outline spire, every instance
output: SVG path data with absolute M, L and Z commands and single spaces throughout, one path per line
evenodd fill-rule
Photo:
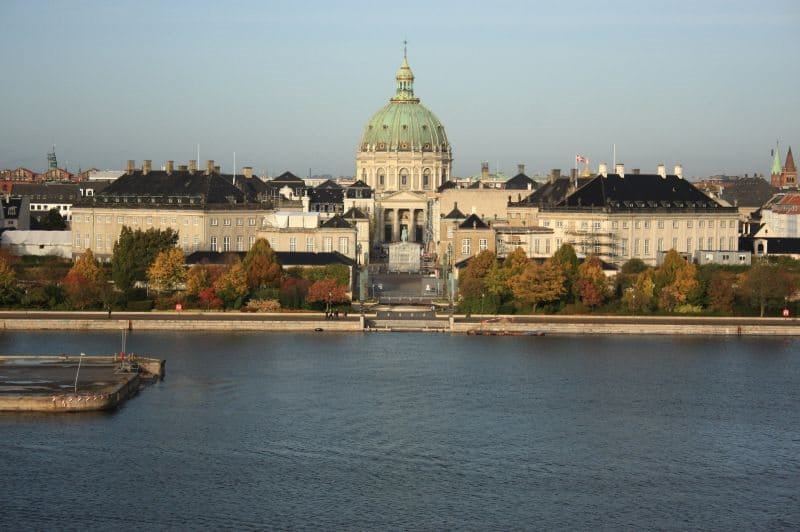
M 771 175 L 776 176 L 781 174 L 782 170 L 780 159 L 779 151 L 777 147 L 773 152 L 773 162 L 771 171 Z
M 404 56 L 400 67 L 396 75 L 396 95 L 390 100 L 393 102 L 398 102 L 419 103 L 419 99 L 414 96 L 413 85 L 414 77 L 407 60 L 407 52 L 406 41 L 404 41 Z
M 796 172 L 796 167 L 793 158 L 791 147 L 789 147 L 784 168 L 785 172 L 789 173 Z

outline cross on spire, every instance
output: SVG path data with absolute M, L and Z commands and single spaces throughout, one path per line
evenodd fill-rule
M 407 58 L 407 40 L 405 40 L 403 41 L 404 47 L 404 59 Z

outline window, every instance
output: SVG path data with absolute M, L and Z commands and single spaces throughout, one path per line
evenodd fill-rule
M 732 228 L 736 227 L 735 226 L 735 222 L 736 224 L 735 220 L 731 220 L 729 223 L 729 227 Z
M 599 221 L 593 221 L 592 224 L 593 230 L 600 230 L 601 226 L 601 222 Z
M 225 218 L 223 221 L 224 226 L 230 226 L 231 224 L 231 219 L 229 218 Z
M 691 237 L 688 237 L 686 241 L 686 252 L 688 253 L 692 253 L 692 248 L 693 242 Z
M 677 251 L 678 241 L 677 237 L 673 237 L 672 241 L 672 245 L 671 249 Z
M 622 257 L 627 256 L 628 252 L 627 250 L 628 244 L 628 239 L 621 239 L 621 253 Z
M 479 250 L 482 251 L 487 250 L 488 248 L 488 240 L 484 238 L 480 239 L 479 240 Z
M 700 220 L 698 223 L 698 227 L 700 228 L 704 228 L 705 224 L 704 220 Z
M 223 251 L 230 251 L 230 237 L 228 236 L 224 236 L 223 239 Z
M 184 251 L 188 251 L 189 249 L 189 240 L 188 236 L 184 235 L 182 239 L 182 247 Z
M 252 247 L 254 244 L 255 240 L 255 236 L 252 236 L 252 235 L 248 237 L 248 249 L 252 248 Z
M 256 226 L 256 218 L 249 218 L 248 223 L 248 225 L 252 227 L 252 226 Z
M 85 221 L 88 223 L 92 221 L 92 219 L 90 215 L 86 215 L 85 217 Z
M 345 255 L 349 254 L 349 244 L 348 246 L 349 241 L 347 237 L 340 237 L 339 240 L 339 252 Z
M 76 248 L 80 248 L 81 246 L 81 235 L 78 233 L 76 233 L 75 238 L 75 246 Z
M 97 249 L 101 249 L 103 248 L 104 240 L 103 235 L 97 233 L 96 238 L 96 245 Z
M 146 224 L 148 225 L 152 225 L 153 218 L 151 217 L 153 216 L 150 216 L 146 217 Z
M 637 238 L 638 239 L 634 239 L 633 256 L 635 257 L 639 256 L 639 239 Z
M 210 225 L 213 226 L 218 226 L 218 219 L 215 218 L 211 218 L 210 221 Z
M 212 252 L 216 252 L 218 250 L 217 247 L 217 238 L 216 236 L 212 236 L 210 240 L 210 248 Z
M 243 218 L 237 218 L 236 221 L 236 225 L 239 226 L 243 226 Z
M 719 249 L 721 250 L 725 249 L 725 237 L 720 237 L 719 242 Z
M 430 171 L 429 169 L 425 169 L 423 173 L 423 187 L 427 189 L 428 188 L 430 187 Z
M 196 234 L 193 238 L 193 248 L 196 252 L 199 248 L 199 238 Z
M 595 255 L 599 255 L 600 253 L 600 244 L 599 240 L 594 240 L 594 253 Z
M 693 227 L 693 223 L 692 220 L 687 220 L 687 228 L 691 228 Z
M 664 229 L 664 222 L 663 220 L 659 220 L 658 223 L 658 229 Z
M 618 229 L 619 224 L 618 221 L 613 221 L 612 224 L 612 229 Z
M 550 220 L 544 220 L 542 224 L 544 228 L 545 227 L 550 227 Z
M 741 253 L 738 257 L 739 262 L 743 262 L 742 263 L 746 262 L 746 255 L 742 254 Z
M 174 215 L 171 219 L 171 223 L 174 227 L 175 226 L 177 225 L 177 219 Z
M 563 221 L 560 220 L 555 222 L 557 223 L 555 224 L 556 228 L 563 228 Z
M 535 239 L 534 242 L 534 252 L 535 254 L 539 254 L 540 252 L 540 246 L 539 239 Z
M 292 252 L 296 252 L 296 237 L 290 237 L 289 242 L 289 251 Z
M 713 229 L 714 227 L 714 222 L 713 220 L 709 220 L 708 223 L 708 227 L 709 229 Z
M 245 251 L 244 246 L 244 239 L 243 235 L 237 235 L 236 239 L 237 245 L 236 243 L 237 249 L 235 250 L 240 251 Z
M 731 250 L 735 250 L 737 249 L 734 242 L 734 237 L 730 237 L 729 240 L 729 249 Z
M 117 216 L 117 223 L 119 224 L 123 224 L 124 222 L 124 217 L 122 216 Z
M 664 251 L 663 248 L 663 238 L 658 238 L 657 243 L 657 252 L 660 253 Z
M 628 229 L 628 221 L 623 221 L 623 229 Z
M 112 250 L 113 250 L 113 239 L 111 234 L 108 234 L 106 237 L 106 245 L 107 249 Z
M 678 229 L 679 227 L 679 221 L 677 220 L 673 220 L 673 229 Z
M 314 238 L 312 237 L 306 237 L 306 251 L 309 252 L 313 252 L 314 250 Z
M 636 222 L 635 220 L 634 228 L 636 229 L 640 229 L 641 227 L 641 222 L 637 220 Z
M 187 226 L 188 224 L 189 226 L 189 217 L 183 217 L 183 225 Z
M 193 225 L 199 225 L 199 218 L 198 216 L 194 216 L 193 215 L 192 220 Z
M 547 254 L 549 256 L 551 252 L 551 247 L 550 245 L 551 243 L 549 238 L 545 240 L 545 254 Z
M 164 216 L 163 215 L 160 219 L 161 226 L 162 225 L 166 225 L 167 223 L 167 218 Z M 212 224 L 213 226 L 213 223 Z
M 467 238 L 463 239 L 462 238 L 461 249 L 461 254 L 467 256 L 471 254 L 471 240 Z
M 644 222 L 644 228 L 646 229 L 650 229 L 651 225 L 651 223 L 649 220 Z
M 454 228 L 451 226 L 450 225 L 447 229 L 447 238 L 448 240 L 452 240 L 454 235 Z
M 588 229 L 588 222 L 586 221 L 582 221 L 581 224 L 581 229 L 585 230 Z
M 649 247 L 649 239 L 645 239 L 644 242 L 644 255 L 645 257 L 649 256 L 650 252 Z
M 713 248 L 713 239 L 712 237 L 708 237 L 707 240 L 707 246 L 709 250 L 712 250 Z

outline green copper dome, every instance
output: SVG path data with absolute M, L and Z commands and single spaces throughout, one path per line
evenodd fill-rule
M 360 142 L 360 151 L 448 151 L 450 147 L 443 126 L 433 113 L 420 103 L 419 98 L 414 97 L 413 86 L 414 76 L 405 56 L 396 76 L 397 88 L 394 97 L 369 120 Z

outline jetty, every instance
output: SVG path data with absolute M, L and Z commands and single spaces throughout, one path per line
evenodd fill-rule
M 113 410 L 137 393 L 146 384 L 163 378 L 165 370 L 165 360 L 122 354 L 99 356 L 76 355 L 0 356 L 0 412 L 44 412 L 53 413 Z

